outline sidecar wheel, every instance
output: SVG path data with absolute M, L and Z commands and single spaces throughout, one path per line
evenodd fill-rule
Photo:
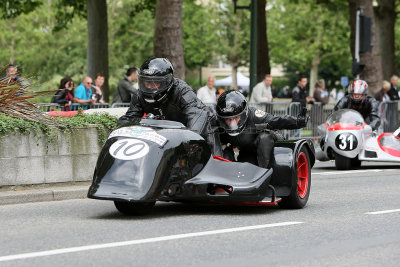
M 290 195 L 286 197 L 283 197 L 281 202 L 279 202 L 279 206 L 284 208 L 297 209 L 303 208 L 306 204 L 308 200 L 310 192 L 311 186 L 311 168 L 309 156 L 307 148 L 303 146 L 297 155 L 296 163 L 295 167 L 297 167 L 297 172 L 295 172 L 296 177 L 295 178 L 296 183 L 292 187 Z
M 152 209 L 155 204 L 155 202 L 132 202 L 118 201 L 114 201 L 115 206 L 119 212 L 120 212 L 125 215 L 131 215 L 129 216 L 136 215 L 144 215 L 150 213 Z
M 335 153 L 335 165 L 338 170 L 347 170 L 351 169 L 352 165 L 352 159 L 345 157 Z

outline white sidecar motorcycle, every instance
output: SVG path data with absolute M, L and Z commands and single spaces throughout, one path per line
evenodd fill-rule
M 371 127 L 365 123 L 361 114 L 354 110 L 350 109 L 342 109 L 332 113 L 328 118 L 326 122 L 318 127 L 318 131 L 321 137 L 319 141 L 321 150 L 316 153 L 316 158 L 321 161 L 335 160 L 336 169 L 345 170 L 353 168 L 357 168 L 361 166 L 361 161 L 399 162 L 400 162 L 400 137 L 392 133 L 385 133 L 375 136 L 372 131 Z

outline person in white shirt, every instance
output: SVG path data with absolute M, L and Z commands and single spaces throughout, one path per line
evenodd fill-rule
M 215 78 L 211 76 L 212 77 L 209 77 L 207 81 L 207 85 L 198 89 L 197 94 L 197 96 L 203 103 L 208 104 L 216 104 L 216 89 L 214 88 Z
M 269 74 L 267 74 L 262 82 L 258 83 L 253 89 L 250 100 L 250 102 L 271 102 L 273 98 L 272 95 L 271 87 L 272 81 L 272 76 Z

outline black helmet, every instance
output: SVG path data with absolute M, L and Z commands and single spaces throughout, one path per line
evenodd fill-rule
M 153 103 L 157 102 L 161 102 L 165 100 L 168 92 L 172 86 L 173 80 L 173 73 L 174 69 L 171 63 L 168 59 L 164 58 L 151 58 L 143 63 L 139 71 L 138 79 L 139 87 L 139 91 L 146 102 Z
M 349 85 L 348 90 L 349 96 L 352 102 L 358 104 L 362 103 L 365 99 L 367 95 L 368 87 L 368 85 L 364 80 L 356 79 Z
M 238 91 L 232 90 L 223 92 L 218 99 L 216 108 L 217 116 L 221 126 L 225 129 L 228 134 L 234 136 L 239 134 L 243 129 L 246 123 L 248 114 L 248 108 L 246 99 L 243 94 Z

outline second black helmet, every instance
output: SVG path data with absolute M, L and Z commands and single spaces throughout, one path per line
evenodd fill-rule
M 248 115 L 248 108 L 246 99 L 243 94 L 238 91 L 234 90 L 229 90 L 222 93 L 217 102 L 216 111 L 218 120 L 220 124 L 226 131 L 229 135 L 234 136 L 238 135 L 244 128 L 246 124 L 247 119 Z
M 168 91 L 171 89 L 173 81 L 173 74 L 174 70 L 172 64 L 168 59 L 164 58 L 151 58 L 143 63 L 139 71 L 138 81 L 139 85 L 139 92 L 146 102 L 151 103 L 155 103 L 164 101 L 166 99 Z

